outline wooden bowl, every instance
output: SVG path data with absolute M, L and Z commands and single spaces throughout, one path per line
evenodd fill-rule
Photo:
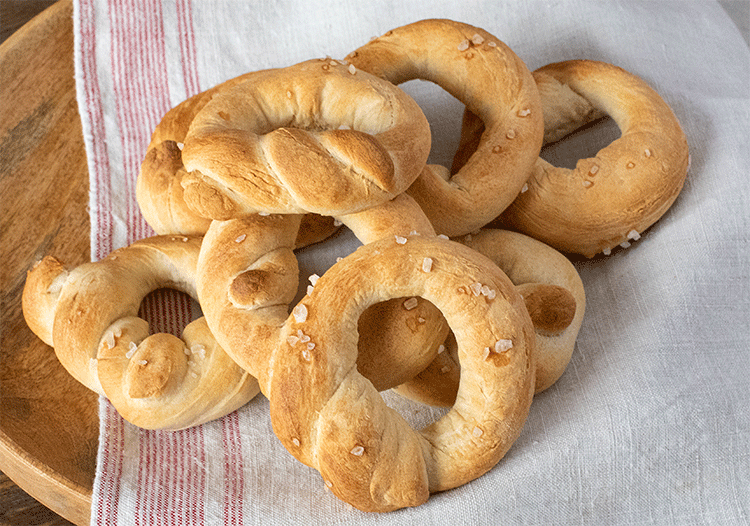
M 77 524 L 88 524 L 98 442 L 98 397 L 73 379 L 58 362 L 52 349 L 39 340 L 28 328 L 22 315 L 21 298 L 27 270 L 44 255 L 51 254 L 74 266 L 89 260 L 88 173 L 74 80 L 72 0 L 61 0 L 30 21 L 0 45 L 0 203 L 0 249 L 2 296 L 0 327 L 0 470 L 25 491 L 56 513 Z

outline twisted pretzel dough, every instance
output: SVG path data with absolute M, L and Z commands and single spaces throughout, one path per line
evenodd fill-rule
M 478 233 L 459 238 L 460 242 L 488 257 L 507 275 L 523 298 L 534 325 L 536 344 L 536 370 L 535 393 L 540 393 L 556 382 L 564 372 L 571 358 L 585 312 L 585 291 L 579 275 L 572 263 L 559 252 L 543 243 L 522 234 L 504 230 L 484 229 Z M 406 397 L 429 405 L 448 406 L 453 404 L 457 393 L 460 375 L 455 339 L 449 338 L 444 345 L 443 350 L 433 362 L 413 379 L 397 387 L 395 391 Z M 479 296 L 486 292 L 475 286 L 472 292 Z
M 185 140 L 182 156 L 188 174 L 183 178 L 184 198 L 188 206 L 201 216 L 224 220 L 252 213 L 314 213 L 331 216 L 353 213 L 386 202 L 404 191 L 418 175 L 426 161 L 430 146 L 429 126 L 419 106 L 402 91 L 388 82 L 330 59 L 308 61 L 285 68 L 258 72 L 240 83 L 219 92 L 195 115 Z
M 614 65 L 588 60 L 573 60 L 545 66 L 535 71 L 534 76 L 543 99 L 546 142 L 553 141 L 604 114 L 611 116 L 620 128 L 621 137 L 599 151 L 595 157 L 579 160 L 574 170 L 556 167 L 539 157 L 528 182 L 528 188 L 489 226 L 509 228 L 525 233 L 562 251 L 592 257 L 601 252 L 608 254 L 619 245 L 627 246 L 660 218 L 670 207 L 683 187 L 689 163 L 689 152 L 686 138 L 672 110 L 660 96 L 640 78 Z M 475 137 L 480 130 L 467 124 L 466 135 Z M 462 141 L 468 145 L 473 140 L 466 136 Z
M 387 511 L 423 503 L 431 493 L 452 488 L 476 478 L 493 467 L 516 440 L 525 421 L 534 392 L 534 329 L 521 297 L 505 275 L 486 257 L 457 243 L 435 237 L 412 235 L 403 244 L 393 237 L 366 244 L 330 268 L 288 316 L 285 306 L 260 304 L 264 299 L 282 297 L 282 276 L 271 269 L 288 269 L 293 263 L 290 246 L 276 250 L 268 243 L 263 271 L 252 269 L 252 282 L 263 286 L 231 290 L 234 300 L 255 306 L 245 318 L 245 362 L 249 370 L 256 370 L 262 392 L 270 399 L 272 424 L 279 439 L 296 458 L 319 471 L 334 495 L 365 511 Z M 456 336 L 463 373 L 455 406 L 445 417 L 417 433 L 399 415 L 386 406 L 371 383 L 357 371 L 357 319 L 367 307 L 394 298 L 421 297 L 439 307 Z M 282 215 L 262 219 L 289 241 L 294 229 Z M 470 288 L 477 281 L 497 292 L 493 299 L 472 295 Z
M 157 288 L 172 288 L 196 297 L 195 274 L 201 239 L 195 236 L 183 237 L 160 236 L 139 241 L 116 251 L 100 261 L 81 265 L 69 271 L 55 258 L 48 256 L 29 272 L 22 296 L 24 316 L 30 328 L 46 343 L 52 346 L 60 362 L 71 375 L 90 389 L 108 398 L 123 418 L 140 427 L 152 429 L 176 429 L 194 426 L 230 413 L 254 397 L 259 391 L 258 382 L 234 363 L 216 343 L 203 317 L 185 326 L 182 339 L 163 333 L 149 335 L 148 323 L 137 316 L 141 300 Z
M 264 370 L 268 353 L 258 349 L 269 327 L 252 320 L 286 318 L 290 304 L 298 290 L 298 267 L 292 244 L 301 216 L 272 214 L 267 216 L 252 215 L 240 219 L 213 222 L 204 239 L 198 265 L 198 296 L 209 324 L 221 346 L 245 369 L 256 376 Z M 437 349 L 448 333 L 447 322 L 435 307 L 421 298 L 401 298 L 375 305 L 364 313 L 359 324 L 361 354 L 358 364 L 361 371 L 380 391 L 395 386 L 411 378 L 427 366 L 437 356 Z M 426 236 L 434 235 L 431 225 L 414 201 L 408 195 L 403 194 L 386 204 L 342 217 L 343 221 L 364 244 L 386 237 L 404 242 L 410 233 L 417 232 Z
M 456 236 L 474 231 L 492 220 L 513 201 L 527 180 L 541 148 L 543 133 L 543 116 L 538 90 L 527 67 L 510 48 L 494 36 L 479 28 L 449 20 L 434 19 L 421 21 L 394 29 L 354 51 L 346 58 L 355 66 L 397 84 L 414 79 L 433 81 L 463 103 L 487 125 L 478 148 L 459 171 L 452 175 L 443 166 L 429 165 L 408 191 L 422 207 L 438 233 Z
M 136 198 L 144 218 L 157 234 L 205 235 L 211 220 L 196 213 L 188 207 L 184 200 L 182 181 L 186 174 L 182 159 L 182 149 L 190 125 L 198 112 L 220 91 L 228 89 L 248 79 L 257 73 L 251 72 L 234 78 L 189 98 L 168 111 L 154 130 L 137 179 L 136 190 Z M 307 214 L 303 217 L 296 243 L 296 247 L 302 247 L 322 240 L 328 237 L 338 229 L 332 217 L 325 217 L 313 214 Z

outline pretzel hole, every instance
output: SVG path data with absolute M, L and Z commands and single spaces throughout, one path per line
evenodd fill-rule
M 428 163 L 440 165 L 450 169 L 455 154 L 459 146 L 459 141 L 461 134 L 461 125 L 464 106 L 460 101 L 434 82 L 422 80 L 411 80 L 398 85 L 402 89 L 414 99 L 421 108 L 429 123 L 432 136 L 431 150 L 428 157 Z
M 363 312 L 358 322 L 359 333 L 357 367 L 359 372 L 370 381 L 378 391 L 384 391 L 407 381 L 426 368 L 438 354 L 438 349 L 447 335 L 448 330 L 447 323 L 433 304 L 423 298 L 407 297 L 393 299 L 372 305 Z
M 559 139 L 544 146 L 541 151 L 540 157 L 554 166 L 562 168 L 575 169 L 578 161 L 596 157 L 599 151 L 608 146 L 614 141 L 621 137 L 621 130 L 611 117 L 605 116 L 585 124 Z
M 179 337 L 187 324 L 203 315 L 198 303 L 186 293 L 172 288 L 160 288 L 150 293 L 142 300 L 138 315 L 149 323 L 149 334 L 164 333 Z

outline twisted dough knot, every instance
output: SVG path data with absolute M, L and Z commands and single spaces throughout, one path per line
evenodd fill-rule
M 200 215 L 188 207 L 184 199 L 183 180 L 187 174 L 182 158 L 182 150 L 190 125 L 198 112 L 219 92 L 240 83 L 258 73 L 252 72 L 228 80 L 216 86 L 187 99 L 167 112 L 155 129 L 140 169 L 136 185 L 136 198 L 143 217 L 157 234 L 205 235 L 212 219 Z M 305 214 L 296 241 L 296 247 L 303 247 L 327 238 L 338 229 L 332 217 L 325 217 L 313 214 Z
M 554 166 L 540 158 L 536 162 L 524 192 L 489 226 L 508 228 L 522 232 L 562 251 L 592 257 L 601 252 L 608 254 L 619 245 L 628 246 L 630 241 L 639 239 L 642 232 L 660 219 L 677 198 L 684 184 L 689 164 L 689 151 L 686 138 L 672 110 L 659 94 L 638 77 L 614 65 L 588 60 L 572 60 L 544 66 L 533 73 L 544 104 L 545 142 L 553 141 L 604 115 L 610 115 L 620 129 L 621 136 L 591 158 L 581 159 L 573 170 Z M 482 131 L 475 118 L 466 115 L 461 148 L 470 152 Z
M 252 323 L 246 319 L 247 336 L 258 356 L 255 360 L 262 392 L 269 398 L 273 428 L 283 445 L 300 461 L 318 470 L 333 493 L 362 510 L 385 511 L 422 504 L 431 493 L 452 488 L 474 479 L 495 466 L 517 438 L 526 419 L 533 395 L 535 367 L 533 326 L 522 299 L 508 279 L 489 259 L 462 245 L 435 237 L 412 235 L 401 241 L 392 237 L 366 244 L 330 268 L 288 316 L 284 309 L 264 309 Z M 392 298 L 419 298 L 430 301 L 443 313 L 457 340 L 463 373 L 454 407 L 445 417 L 417 433 L 399 414 L 387 407 L 373 385 L 357 370 L 358 341 L 357 326 L 360 315 L 369 307 Z M 479 281 L 495 292 L 492 298 L 474 296 L 470 287 Z
M 29 272 L 22 296 L 24 316 L 29 326 L 44 342 L 53 347 L 60 362 L 70 374 L 88 388 L 107 398 L 125 419 L 140 427 L 154 429 L 175 429 L 189 427 L 223 416 L 243 405 L 259 392 L 257 382 L 234 362 L 216 343 L 203 317 L 186 325 L 181 339 L 166 333 L 149 334 L 148 323 L 137 316 L 141 302 L 146 295 L 159 288 L 171 288 L 196 297 L 195 276 L 201 238 L 160 236 L 139 241 L 116 251 L 100 261 L 81 265 L 69 271 L 55 258 L 47 256 Z
M 408 190 L 423 209 L 438 233 L 455 236 L 475 231 L 493 219 L 509 205 L 522 189 L 539 154 L 543 136 L 543 118 L 539 94 L 530 72 L 523 62 L 507 45 L 483 29 L 450 20 L 435 19 L 420 21 L 394 29 L 354 51 L 346 57 L 353 65 L 397 84 L 414 79 L 433 81 L 460 101 L 485 124 L 479 145 L 459 170 L 451 174 L 443 166 L 429 165 Z
M 196 113 L 185 138 L 182 158 L 188 174 L 183 178 L 184 198 L 188 206 L 203 217 L 225 220 L 253 213 L 316 213 L 331 216 L 353 213 L 386 202 L 403 192 L 415 179 L 425 164 L 430 146 L 429 126 L 419 106 L 402 91 L 388 82 L 331 59 L 309 61 L 285 68 L 258 72 L 238 83 L 219 91 Z
M 540 393 L 556 382 L 564 372 L 571 358 L 584 315 L 586 302 L 583 284 L 577 270 L 566 257 L 548 245 L 522 234 L 503 230 L 485 229 L 477 233 L 457 238 L 461 243 L 491 259 L 509 278 L 523 298 L 534 326 L 536 349 L 536 368 L 535 393 Z M 458 389 L 460 370 L 455 340 L 449 337 L 438 356 L 431 364 L 412 379 L 396 388 L 396 392 L 408 398 L 430 405 L 449 406 L 454 403 Z M 479 296 L 489 294 L 489 290 L 474 284 L 471 292 Z

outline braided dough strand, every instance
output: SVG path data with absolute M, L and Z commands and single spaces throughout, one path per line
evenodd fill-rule
M 172 288 L 196 297 L 195 275 L 201 239 L 197 237 L 159 236 L 142 240 L 115 251 L 102 260 L 81 265 L 69 271 L 55 258 L 48 256 L 29 272 L 23 293 L 23 312 L 29 326 L 45 343 L 52 346 L 60 362 L 70 374 L 88 388 L 108 398 L 123 417 L 135 425 L 152 429 L 175 429 L 193 426 L 229 413 L 244 404 L 259 392 L 257 382 L 228 357 L 216 344 L 202 317 L 187 325 L 182 338 L 162 333 L 150 335 L 147 322 L 137 316 L 141 302 L 146 295 L 159 288 Z
M 324 59 L 309 61 L 285 68 L 260 72 L 217 94 L 196 114 L 186 137 L 182 156 L 188 174 L 183 181 L 185 203 L 201 216 L 224 221 L 254 212 L 279 213 L 313 213 L 334 216 L 356 212 L 386 202 L 404 191 L 418 175 L 426 161 L 430 146 L 429 124 L 417 104 L 402 91 L 388 82 L 363 72 L 351 69 L 339 61 Z
M 436 83 L 464 104 L 487 125 L 476 150 L 462 168 L 452 175 L 443 166 L 429 165 L 408 191 L 422 207 L 438 233 L 455 236 L 473 232 L 493 219 L 512 202 L 526 181 L 542 146 L 543 124 L 541 104 L 537 88 L 527 67 L 509 47 L 494 36 L 479 28 L 450 20 L 433 19 L 421 21 L 394 29 L 354 51 L 346 57 L 354 66 L 398 84 L 413 79 L 427 80 Z
M 200 215 L 191 209 L 184 200 L 183 180 L 187 174 L 182 158 L 182 149 L 191 124 L 197 113 L 218 93 L 241 83 L 258 73 L 252 72 L 234 78 L 189 98 L 168 111 L 154 130 L 137 178 L 136 197 L 140 209 L 146 221 L 157 234 L 204 235 L 212 219 Z M 313 214 L 306 214 L 302 219 L 296 243 L 296 247 L 302 247 L 322 240 L 328 237 L 338 229 L 331 217 L 325 217 Z

